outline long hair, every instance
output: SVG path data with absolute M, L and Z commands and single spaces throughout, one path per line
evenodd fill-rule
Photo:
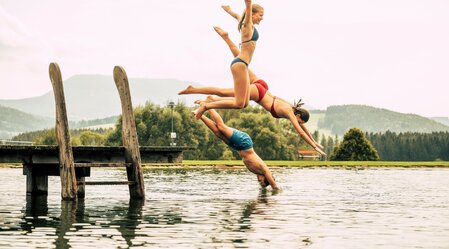
M 261 5 L 257 4 L 252 4 L 252 14 L 257 13 L 263 10 L 263 7 Z M 246 9 L 245 9 L 242 15 L 241 16 L 241 17 L 238 24 L 238 31 L 241 31 L 242 26 L 246 16 Z

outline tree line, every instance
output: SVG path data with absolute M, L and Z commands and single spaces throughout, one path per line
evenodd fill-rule
M 397 133 L 388 131 L 384 133 L 366 133 L 366 137 L 377 150 L 381 159 L 385 161 L 433 161 L 438 160 L 449 161 L 449 132 L 443 132 L 421 133 L 413 132 Z
M 422 161 L 449 160 L 449 132 L 417 133 L 397 133 L 389 131 L 385 133 L 364 133 L 360 129 L 348 131 L 341 143 L 338 137 L 323 136 L 316 130 L 313 135 L 325 148 L 329 160 L 373 160 L 396 161 Z M 170 134 L 172 130 L 177 133 L 176 143 L 180 146 L 188 146 L 195 147 L 195 150 L 185 152 L 184 158 L 196 160 L 216 160 L 239 159 L 239 155 L 220 140 L 200 121 L 195 119 L 191 113 L 192 108 L 186 106 L 182 103 L 178 103 L 171 108 L 150 103 L 134 108 L 134 113 L 139 142 L 140 146 L 169 146 L 171 141 Z M 242 110 L 218 110 L 225 123 L 230 126 L 248 133 L 253 138 L 255 151 L 265 160 L 298 160 L 297 150 L 313 150 L 297 133 L 288 119 L 273 119 L 270 114 L 258 106 L 249 106 Z M 115 128 L 90 130 L 84 129 L 71 129 L 72 145 L 118 146 L 122 144 L 121 135 L 121 116 L 116 121 Z M 14 138 L 16 140 L 32 141 L 36 144 L 49 145 L 56 144 L 55 132 L 53 128 L 41 131 L 24 133 Z
M 184 155 L 184 159 L 207 160 L 239 159 L 238 153 L 232 150 L 220 140 L 200 121 L 193 118 L 192 108 L 182 103 L 178 103 L 172 107 L 164 107 L 148 102 L 143 106 L 135 107 L 134 112 L 138 137 L 140 146 L 169 146 L 171 141 L 170 136 L 172 130 L 177 133 L 176 143 L 180 146 L 189 146 L 197 148 L 192 151 L 187 151 Z M 242 110 L 218 110 L 224 121 L 227 125 L 246 132 L 252 137 L 256 152 L 263 158 L 267 160 L 298 160 L 297 150 L 313 150 L 297 133 L 289 120 L 272 118 L 270 114 L 258 106 L 250 106 Z M 121 134 L 122 124 L 119 116 L 114 129 L 99 129 L 95 130 L 77 129 L 71 130 L 72 145 L 94 145 L 117 146 L 122 144 Z M 50 145 L 56 143 L 54 128 L 41 131 L 25 133 L 13 138 L 19 140 L 32 141 L 36 144 Z M 333 147 L 333 138 L 325 138 L 325 145 L 328 149 Z M 317 131 L 313 134 L 316 139 L 320 139 L 320 135 Z

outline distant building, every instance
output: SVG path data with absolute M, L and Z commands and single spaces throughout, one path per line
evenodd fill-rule
M 0 145 L 33 145 L 33 142 L 29 141 L 21 141 L 5 140 L 0 140 Z

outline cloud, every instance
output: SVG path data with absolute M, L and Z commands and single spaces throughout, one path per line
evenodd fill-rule
M 272 93 L 288 100 L 301 98 L 309 104 L 321 108 L 331 105 L 358 103 L 391 108 L 396 111 L 415 112 L 429 116 L 431 111 L 438 113 L 447 113 L 444 87 L 449 78 L 447 71 L 449 64 L 449 33 L 440 31 L 448 29 L 449 17 L 446 12 L 449 3 L 442 1 L 398 0 L 381 0 L 374 2 L 344 0 L 337 3 L 329 0 L 309 1 L 288 0 L 282 4 L 269 0 L 257 0 L 266 9 L 264 20 L 259 29 L 261 38 L 250 67 L 256 74 L 269 82 Z M 219 1 L 201 0 L 187 2 L 182 0 L 158 1 L 137 0 L 125 1 L 90 0 L 70 1 L 47 0 L 26 2 L 13 0 L 4 2 L 0 8 L 0 62 L 0 98 L 17 98 L 25 96 L 36 96 L 51 89 L 47 68 L 49 62 L 55 61 L 60 64 L 64 79 L 76 74 L 110 74 L 114 65 L 123 65 L 130 77 L 173 78 L 219 87 L 233 87 L 229 66 L 232 57 L 223 41 L 213 31 L 212 26 L 217 25 L 228 31 L 232 40 L 237 43 L 240 39 L 234 20 L 221 10 Z M 243 10 L 243 1 L 229 3 L 236 12 Z M 411 104 L 416 99 L 421 99 L 418 106 Z M 41 15 L 51 8 L 51 15 Z
M 36 96 L 36 93 L 42 94 L 49 90 L 50 87 L 48 78 L 43 77 L 42 70 L 47 70 L 47 68 L 42 68 L 42 65 L 47 65 L 51 56 L 51 51 L 38 34 L 29 29 L 18 19 L 8 13 L 0 6 L 0 25 L 3 29 L 0 29 L 0 73 L 2 77 L 0 84 L 0 98 L 11 98 Z

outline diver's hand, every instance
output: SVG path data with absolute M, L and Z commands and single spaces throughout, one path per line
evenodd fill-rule
M 327 156 L 325 155 L 327 154 L 318 147 L 313 148 L 321 155 L 323 156 Z
M 222 9 L 226 11 L 227 12 L 231 11 L 231 9 L 229 5 L 222 5 L 222 7 L 221 5 Z

